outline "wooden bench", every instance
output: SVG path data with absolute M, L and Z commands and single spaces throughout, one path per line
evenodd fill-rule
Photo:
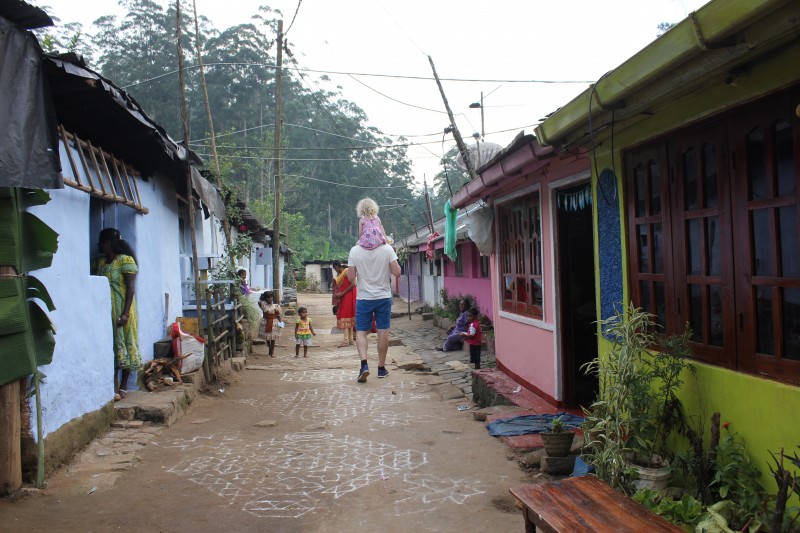
M 538 531 L 548 533 L 598 533 L 605 532 L 624 533 L 681 532 L 685 531 L 653 513 L 645 507 L 611 488 L 594 476 L 583 476 L 535 485 L 525 485 L 509 489 L 511 493 L 522 503 L 524 516 L 526 533 L 530 533 Z

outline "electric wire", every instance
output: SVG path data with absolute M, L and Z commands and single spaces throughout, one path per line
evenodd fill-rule
M 302 3 L 302 0 L 298 0 L 298 3 L 296 9 L 289 26 L 287 30 L 284 33 L 284 38 L 287 36 L 293 25 L 297 17 L 300 7 Z
M 542 84 L 591 84 L 594 80 L 554 80 L 532 79 L 489 79 L 467 78 L 440 78 L 441 81 L 463 82 L 470 83 L 519 83 Z M 302 68 L 303 72 L 310 73 L 357 76 L 428 81 L 434 81 L 435 78 L 427 76 L 399 75 L 393 74 L 371 73 L 338 71 Z M 256 62 L 213 62 L 204 63 L 204 67 L 229 66 L 257 66 L 277 69 L 277 65 L 273 64 Z M 124 89 L 152 82 L 178 73 L 177 69 L 153 77 L 121 86 Z M 184 66 L 184 71 L 198 69 L 199 65 Z M 283 69 L 289 69 L 293 67 L 282 66 Z
M 284 122 L 283 125 L 308 129 L 318 133 L 322 133 L 360 142 L 371 143 L 369 146 L 357 147 L 349 147 L 350 150 L 378 148 L 407 147 L 419 146 L 431 144 L 440 144 L 439 140 L 433 141 L 413 142 L 394 144 L 381 144 L 370 141 L 358 139 L 304 126 Z M 487 132 L 486 135 L 490 135 L 509 132 L 510 131 L 518 131 L 538 126 L 538 123 Z M 256 126 L 235 131 L 215 135 L 217 139 L 224 136 L 228 136 L 262 128 L 274 127 L 274 123 L 273 125 Z M 190 145 L 200 145 L 201 141 L 211 140 L 207 137 L 190 141 Z M 227 147 L 232 148 L 237 146 L 231 145 L 217 145 L 218 148 L 223 147 Z M 472 139 L 472 136 L 462 136 L 462 140 L 467 140 Z M 297 149 L 307 149 L 312 150 L 316 148 L 294 148 Z M 441 135 L 441 132 L 434 135 Z M 248 148 L 246 147 L 236 147 L 239 148 Z M 252 148 L 260 148 L 258 147 L 249 147 Z

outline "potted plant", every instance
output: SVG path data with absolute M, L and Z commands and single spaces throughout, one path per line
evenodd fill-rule
M 652 315 L 630 304 L 625 313 L 619 311 L 613 316 L 600 322 L 603 336 L 613 344 L 609 353 L 585 365 L 585 371 L 597 373 L 600 386 L 598 398 L 587 411 L 584 427 L 588 451 L 585 459 L 595 467 L 599 477 L 611 485 L 627 492 L 646 487 L 658 490 L 665 488 L 671 475 L 666 455 L 666 439 L 681 420 L 681 406 L 676 394 L 683 381 L 684 370 L 694 371 L 687 361 L 691 331 L 687 329 L 683 334 L 666 337 L 655 334 L 656 324 Z
M 545 451 L 549 457 L 566 457 L 569 453 L 572 447 L 574 435 L 570 430 L 569 432 L 560 415 L 552 420 L 550 431 L 540 433 L 543 442 Z

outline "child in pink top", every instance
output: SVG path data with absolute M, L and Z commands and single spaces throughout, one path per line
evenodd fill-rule
M 387 239 L 385 232 L 378 214 L 379 209 L 377 203 L 373 200 L 369 198 L 364 198 L 358 202 L 356 210 L 359 217 L 359 236 L 358 245 L 368 250 L 371 250 L 383 244 L 387 243 L 392 244 L 391 239 Z

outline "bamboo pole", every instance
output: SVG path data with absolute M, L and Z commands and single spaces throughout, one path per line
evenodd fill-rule
M 283 21 L 278 19 L 277 50 L 277 54 L 275 78 L 275 110 L 274 156 L 274 168 L 275 188 L 274 192 L 275 206 L 275 219 L 273 225 L 272 243 L 273 267 L 273 289 L 274 301 L 280 305 L 281 299 L 282 280 L 280 274 L 280 243 L 279 239 L 280 231 L 280 198 L 281 188 L 280 184 L 281 160 L 280 142 L 282 119 L 282 59 L 283 37 Z
M 191 166 L 189 159 L 189 131 L 187 119 L 187 108 L 182 45 L 181 41 L 182 35 L 182 28 L 180 0 L 176 0 L 176 31 L 181 107 L 181 112 L 185 153 L 184 165 L 185 169 L 190 231 L 192 248 L 196 309 L 198 320 L 198 333 L 201 329 L 203 316 L 202 312 L 197 245 L 195 230 L 195 213 Z M 204 365 L 204 371 L 207 382 L 211 382 L 211 373 Z
M 478 177 L 470 159 L 467 148 L 456 125 L 452 111 L 450 107 L 437 73 L 431 56 L 428 56 L 429 61 L 432 68 L 433 74 L 439 89 L 451 124 L 453 135 L 466 166 L 471 180 L 477 179 Z
M 201 39 L 199 30 L 198 15 L 196 5 L 196 0 L 193 0 L 194 20 L 195 24 L 196 52 L 200 75 L 209 130 L 212 152 L 212 158 L 217 185 L 221 193 L 222 185 L 213 121 L 208 94 L 201 52 Z M 222 219 L 223 225 L 223 230 L 230 263 L 231 270 L 235 274 L 236 270 L 235 259 L 230 253 L 232 249 L 232 237 L 227 213 L 219 214 Z

